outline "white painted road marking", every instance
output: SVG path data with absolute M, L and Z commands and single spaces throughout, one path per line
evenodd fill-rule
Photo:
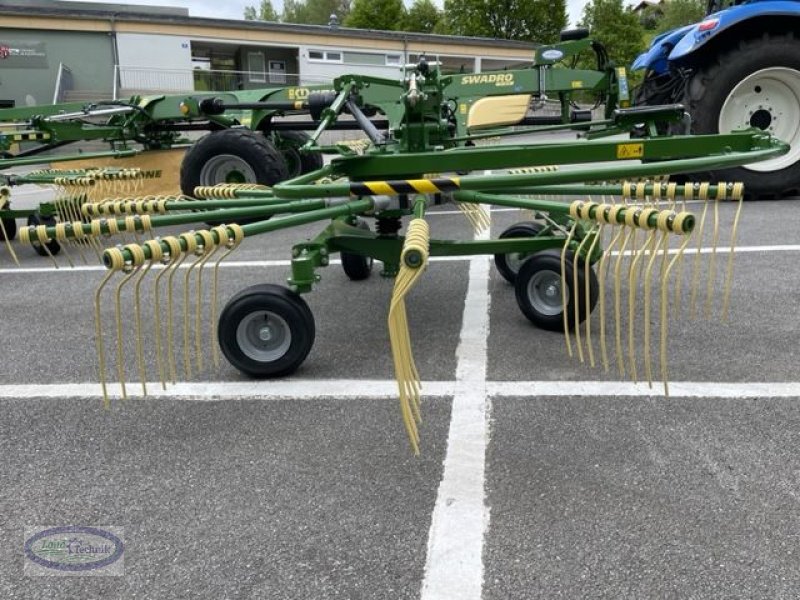
M 271 401 L 294 400 L 321 400 L 396 399 L 398 386 L 394 380 L 330 379 L 301 379 L 285 378 L 280 380 L 242 381 L 179 382 L 163 391 L 159 382 L 147 382 L 148 398 L 187 401 L 248 400 Z M 646 384 L 621 381 L 541 381 L 486 381 L 486 395 L 498 401 L 504 398 L 648 398 L 663 398 L 663 383 L 654 381 L 652 390 Z M 670 398 L 768 399 L 800 398 L 800 382 L 714 382 L 670 381 Z M 101 386 L 93 382 L 81 383 L 19 384 L 0 384 L 0 400 L 23 399 L 102 400 Z M 457 392 L 457 381 L 423 381 L 423 399 L 450 398 Z M 135 381 L 128 384 L 132 403 L 140 399 L 137 393 L 141 388 Z M 111 383 L 110 394 L 114 399 L 120 396 Z
M 108 270 L 103 266 L 97 265 L 69 267 L 65 265 L 58 269 L 51 267 L 22 267 L 0 268 L 0 274 L 23 274 L 40 273 L 63 274 L 86 272 L 99 272 Z M 220 264 L 220 268 L 254 268 L 289 267 L 292 261 L 288 260 L 259 260 L 227 261 Z M 735 248 L 735 254 L 784 252 L 800 252 L 800 245 L 765 245 L 763 246 L 744 246 Z M 431 257 L 430 262 L 468 262 L 471 257 L 449 256 L 442 257 Z M 720 255 L 730 253 L 730 247 L 721 247 L 716 249 L 716 253 Z M 713 249 L 709 247 L 704 247 L 700 249 L 701 254 L 713 253 Z M 696 249 L 689 248 L 683 253 L 687 256 L 698 253 Z M 340 259 L 332 259 L 329 264 L 334 265 L 342 264 Z M 678 249 L 669 249 L 668 254 L 675 254 Z M 181 268 L 189 268 L 190 265 L 181 265 Z M 158 265 L 153 269 L 163 268 Z M 613 251 L 611 255 L 617 255 Z
M 439 486 L 428 538 L 427 554 L 421 596 L 421 600 L 438 600 L 449 598 L 460 600 L 481 600 L 483 585 L 483 547 L 489 512 L 484 500 L 485 458 L 489 434 L 488 422 L 489 404 L 486 388 L 490 298 L 488 287 L 490 260 L 489 256 L 476 256 L 471 258 L 457 357 L 456 380 L 442 481 Z M 488 228 L 475 239 L 489 239 Z
M 68 274 L 74 272 L 103 272 L 108 270 L 102 265 L 82 265 L 69 268 L 66 264 L 56 270 L 52 265 L 48 267 L 38 267 L 4 268 L 0 269 L 0 274 L 16 274 L 39 273 Z M 220 264 L 220 269 L 241 268 L 257 268 L 288 267 L 292 264 L 289 259 L 283 260 L 259 260 L 227 261 Z M 449 257 L 431 257 L 430 262 L 466 262 L 470 258 L 457 256 Z M 341 259 L 331 259 L 329 265 L 341 265 Z M 156 264 L 151 272 L 155 272 L 165 267 Z M 190 269 L 190 264 L 179 265 L 180 269 Z

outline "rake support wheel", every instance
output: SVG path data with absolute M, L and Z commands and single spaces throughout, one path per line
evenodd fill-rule
M 57 240 L 52 239 L 43 246 L 37 239 L 31 239 L 31 244 L 37 254 L 44 257 L 57 255 L 60 252 L 61 246 Z M 48 227 L 54 227 L 56 224 L 56 219 L 50 216 L 46 217 L 36 213 L 27 216 L 27 225 L 36 227 L 40 225 L 44 225 Z
M 519 270 L 527 255 L 514 252 L 515 253 L 494 254 L 494 260 L 497 270 L 505 280 L 512 284 L 515 282 Z M 532 222 L 522 222 L 514 224 L 502 232 L 499 237 L 500 239 L 511 238 L 536 237 L 544 228 L 541 223 Z
M 524 262 L 519 270 L 515 283 L 515 295 L 521 311 L 533 324 L 542 329 L 553 331 L 564 331 L 564 315 L 562 297 L 561 250 L 544 250 L 533 255 Z M 592 311 L 598 299 L 599 287 L 595 272 L 590 268 L 588 283 L 586 280 L 583 260 L 579 259 L 577 272 L 578 290 L 578 322 L 583 322 Z M 574 258 L 572 252 L 567 252 L 565 266 L 567 309 L 567 322 L 569 329 L 573 329 L 576 324 L 574 305 L 575 301 L 572 282 L 574 281 Z M 589 285 L 589 304 L 586 303 L 586 285 Z
M 342 267 L 348 278 L 353 281 L 360 281 L 369 278 L 373 267 L 373 258 L 343 251 L 340 254 Z M 359 219 L 357 225 L 358 229 L 369 230 L 369 225 L 364 219 Z
M 233 297 L 222 311 L 218 324 L 218 338 L 222 352 L 231 364 L 243 373 L 256 378 L 271 378 L 291 374 L 302 364 L 313 346 L 315 335 L 315 322 L 310 309 L 300 295 L 284 287 L 272 284 L 260 284 L 244 289 Z

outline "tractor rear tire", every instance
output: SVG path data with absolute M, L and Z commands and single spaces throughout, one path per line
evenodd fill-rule
M 211 186 L 222 183 L 256 183 L 270 186 L 286 179 L 288 175 L 286 164 L 280 153 L 271 142 L 260 133 L 244 129 L 226 129 L 209 133 L 202 137 L 187 151 L 182 163 L 180 173 L 180 186 L 183 194 L 192 196 L 196 186 Z
M 231 298 L 221 313 L 218 325 L 218 337 L 221 350 L 230 363 L 241 372 L 254 378 L 271 378 L 291 374 L 302 364 L 313 346 L 315 335 L 315 324 L 312 312 L 300 295 L 282 286 L 271 284 L 261 284 L 246 288 Z
M 791 145 L 789 153 L 783 156 L 742 167 L 714 171 L 709 174 L 711 180 L 742 181 L 748 196 L 776 197 L 800 190 L 800 123 L 797 116 L 800 112 L 800 40 L 791 33 L 742 40 L 699 67 L 689 82 L 682 101 L 692 117 L 692 132 L 699 134 L 723 133 L 752 126 L 767 131 Z

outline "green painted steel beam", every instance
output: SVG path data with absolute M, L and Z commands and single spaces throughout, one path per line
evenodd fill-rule
M 686 172 L 739 165 L 777 156 L 788 151 L 788 145 L 776 141 L 761 132 L 746 131 L 731 134 L 686 136 L 617 141 L 587 141 L 516 146 L 472 147 L 441 151 L 394 154 L 385 153 L 334 158 L 332 163 L 336 172 L 357 181 L 375 178 L 389 178 L 430 171 L 432 160 L 438 171 L 491 170 L 540 165 L 615 162 L 635 160 L 662 161 L 663 169 L 643 169 L 652 174 Z M 628 162 L 624 170 L 617 167 L 612 171 L 619 174 L 611 176 L 602 168 L 584 170 L 579 175 L 563 179 L 564 183 L 596 179 L 623 178 L 632 167 Z M 557 179 L 541 183 L 563 182 Z M 278 185 L 274 189 L 283 191 L 283 186 Z
M 595 166 L 539 173 L 475 175 L 447 178 L 451 185 L 446 191 L 457 189 L 474 191 L 519 189 L 534 186 L 567 184 L 653 176 L 743 165 L 778 156 L 788 152 L 788 145 L 764 135 L 749 132 L 717 136 L 698 136 L 692 145 L 693 157 L 635 164 L 615 158 L 621 147 L 641 147 L 645 157 L 657 153 L 647 144 L 659 144 L 656 149 L 668 155 L 682 145 L 686 147 L 690 139 L 686 137 L 618 143 L 614 142 L 587 142 L 579 148 L 568 144 L 543 145 L 530 147 L 516 146 L 459 150 L 450 152 L 385 155 L 352 159 L 337 159 L 336 168 L 357 181 L 331 183 L 322 185 L 298 185 L 278 184 L 273 187 L 274 196 L 285 198 L 333 197 L 366 194 L 365 190 L 383 190 L 375 193 L 402 193 L 415 182 L 391 178 L 426 171 L 434 164 L 438 170 L 449 171 L 464 169 L 476 170 L 583 162 L 613 162 L 608 166 Z M 720 153 L 712 156 L 703 155 L 709 144 Z M 372 180 L 361 175 L 377 176 L 372 172 L 380 168 L 381 180 Z
M 334 218 L 339 216 L 363 213 L 373 207 L 375 203 L 370 199 L 359 199 L 341 205 L 310 211 L 281 218 L 262 221 L 241 226 L 246 237 Z M 232 209 L 223 211 L 206 211 L 199 214 L 203 220 L 235 222 L 237 219 L 254 216 L 251 209 Z M 155 216 L 151 219 L 153 227 L 158 227 L 191 223 L 199 219 L 195 216 L 194 221 L 186 221 L 185 217 L 193 215 L 169 215 L 165 216 Z M 126 261 L 132 260 L 132 256 L 129 250 L 123 250 L 123 256 Z M 55 237 L 55 228 L 47 228 L 47 235 Z M 118 220 L 119 229 L 124 232 L 125 220 Z M 145 257 L 150 259 L 150 252 L 147 246 L 143 246 Z M 162 250 L 168 253 L 169 247 L 162 241 Z M 182 251 L 186 251 L 186 243 L 180 239 Z M 217 234 L 211 230 L 216 242 L 220 242 Z M 104 224 L 102 233 L 108 233 L 108 227 Z M 203 239 L 197 236 L 198 243 L 202 243 Z M 232 240 L 233 232 L 229 231 Z
M 20 166 L 42 164 L 48 163 L 54 160 L 63 161 L 88 160 L 100 158 L 123 158 L 137 155 L 140 152 L 136 150 L 123 150 L 116 151 L 89 153 L 61 156 L 40 156 L 28 158 L 8 159 L 0 159 L 0 169 L 8 168 L 16 166 Z

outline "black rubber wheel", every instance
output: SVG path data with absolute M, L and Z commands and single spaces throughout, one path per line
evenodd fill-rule
M 2 218 L 3 228 L 0 228 L 0 241 L 11 241 L 15 239 L 17 232 L 17 226 L 15 218 Z
M 320 169 L 323 165 L 323 158 L 322 154 L 318 152 L 310 153 L 299 153 L 298 148 L 304 145 L 311 138 L 307 133 L 300 131 L 287 131 L 276 131 L 274 135 L 281 139 L 275 140 L 275 145 L 281 153 L 286 164 L 287 170 L 287 178 L 293 178 L 306 173 Z
M 196 186 L 211 186 L 221 183 L 257 183 L 265 185 L 272 185 L 288 178 L 285 161 L 273 144 L 260 133 L 242 129 L 226 129 L 209 133 L 198 140 L 187 152 L 181 164 L 180 183 L 182 193 L 191 196 Z M 245 224 L 264 220 L 268 217 L 239 218 L 238 224 Z M 210 226 L 219 225 L 218 221 L 207 221 Z
M 510 283 L 514 284 L 518 272 L 527 255 L 519 253 L 494 254 L 494 260 L 496 268 L 503 278 Z M 510 238 L 535 237 L 544 229 L 544 225 L 534 222 L 521 222 L 513 225 L 508 228 L 500 234 L 499 239 Z
M 292 373 L 302 364 L 314 344 L 315 332 L 315 322 L 310 309 L 300 295 L 284 287 L 272 284 L 260 284 L 245 289 L 234 296 L 222 311 L 218 324 L 218 337 L 221 350 L 230 363 L 244 374 L 258 378 L 278 377 Z
M 634 103 L 635 107 L 674 104 L 682 103 L 683 85 L 683 80 L 674 77 L 672 73 L 658 75 L 654 73 L 648 73 L 640 85 L 636 87 L 633 93 L 634 97 Z M 656 127 L 658 135 L 681 134 L 683 125 L 665 122 L 657 122 Z M 636 125 L 630 132 L 632 138 L 642 138 L 649 137 L 649 131 L 643 126 Z
M 518 305 L 523 313 L 533 324 L 542 329 L 553 331 L 564 331 L 561 271 L 561 250 L 551 249 L 534 254 L 523 263 L 517 275 L 515 286 L 515 293 Z M 579 289 L 578 322 L 583 322 L 593 309 L 598 299 L 599 287 L 594 271 L 590 269 L 589 286 L 589 305 L 587 306 L 585 297 L 586 285 L 583 260 L 578 260 L 578 285 Z M 573 267 L 574 256 L 569 251 L 566 256 L 565 273 L 567 284 L 567 321 L 569 329 L 573 329 L 576 324 L 572 286 L 574 274 Z
M 718 133 L 752 126 L 765 130 L 793 146 L 788 155 L 760 163 L 755 163 L 749 168 L 740 167 L 714 171 L 707 175 L 713 181 L 743 181 L 747 194 L 753 196 L 777 196 L 800 190 L 800 124 L 797 117 L 800 112 L 800 40 L 790 33 L 741 40 L 734 46 L 716 54 L 707 62 L 697 68 L 687 87 L 682 101 L 692 117 L 692 132 L 700 134 Z
M 358 281 L 364 280 L 370 277 L 373 266 L 373 258 L 342 251 L 344 252 L 340 252 L 342 267 L 349 280 Z M 357 225 L 360 229 L 369 230 L 369 225 L 364 219 L 359 219 Z
M 192 195 L 196 186 L 211 186 L 222 183 L 257 183 L 265 185 L 271 185 L 287 179 L 287 168 L 282 156 L 272 143 L 260 133 L 244 129 L 226 129 L 209 133 L 199 139 L 187 152 L 181 164 L 180 177 L 180 185 L 183 194 Z
M 37 240 L 35 236 L 31 236 L 31 244 L 37 254 L 44 257 L 52 255 L 53 256 L 57 255 L 60 251 L 61 247 L 58 241 L 52 239 L 43 245 Z M 27 221 L 27 225 L 36 227 L 40 225 L 44 225 L 48 227 L 54 227 L 56 224 L 56 219 L 51 216 L 45 217 L 35 213 L 28 216 Z

